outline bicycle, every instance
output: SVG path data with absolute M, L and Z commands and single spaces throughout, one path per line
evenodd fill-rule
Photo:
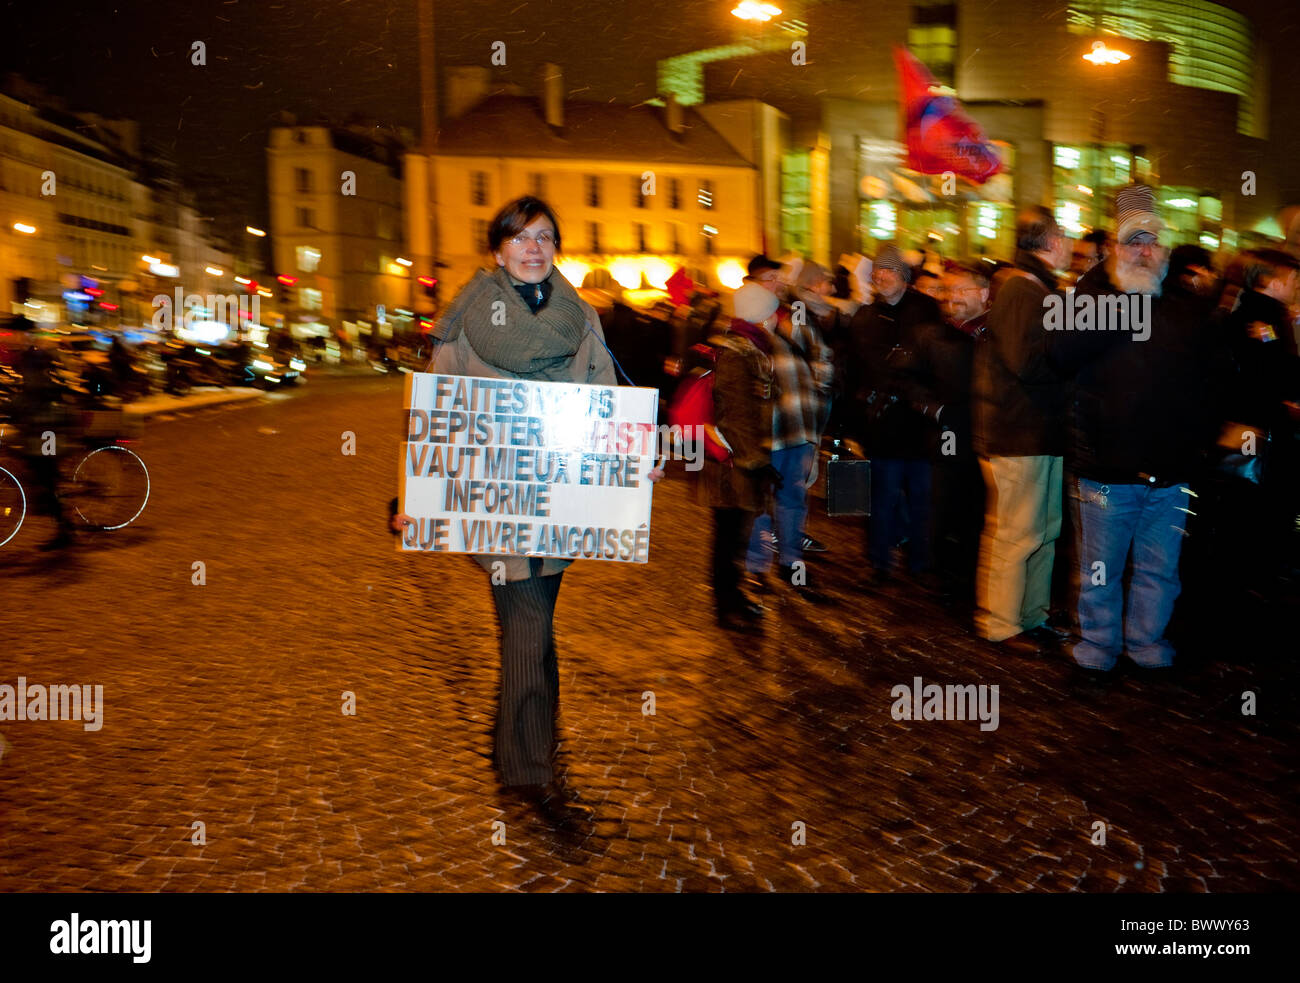
M 129 442 L 122 412 L 113 410 L 89 410 L 76 413 L 80 424 L 72 441 L 73 453 L 59 452 L 59 437 L 54 430 L 26 435 L 28 466 L 15 465 L 18 472 L 28 470 L 42 456 L 54 456 L 57 471 L 54 476 L 56 492 L 63 505 L 81 526 L 96 531 L 111 531 L 123 528 L 137 519 L 147 505 L 151 486 L 148 470 L 140 456 L 124 445 Z M 12 541 L 21 528 L 29 510 L 29 499 L 18 474 L 0 464 L 0 548 Z M 46 438 L 50 441 L 53 454 L 34 454 L 32 450 L 44 451 Z M 0 428 L 0 451 L 4 451 L 4 438 L 9 428 Z

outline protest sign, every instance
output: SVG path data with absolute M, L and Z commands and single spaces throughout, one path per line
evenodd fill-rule
M 652 484 L 647 475 L 656 465 L 657 390 L 650 389 L 417 373 L 406 377 L 406 431 L 400 467 L 399 509 L 416 521 L 399 537 L 399 550 L 648 562 Z

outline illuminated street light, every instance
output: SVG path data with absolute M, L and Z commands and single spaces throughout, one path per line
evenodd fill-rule
M 257 237 L 266 237 L 266 231 L 254 227 L 250 226 L 246 226 L 246 232 Z
M 740 0 L 737 6 L 730 12 L 739 19 L 765 22 L 778 15 L 783 11 L 770 4 L 757 2 L 757 0 Z
M 145 254 L 147 255 L 142 255 L 141 260 L 146 263 L 152 266 L 161 262 L 160 258 Z
M 402 266 L 407 267 L 411 267 L 413 262 L 409 259 L 402 257 L 397 257 L 395 261 Z
M 1091 51 L 1081 57 L 1095 65 L 1108 64 L 1116 64 L 1130 59 L 1130 55 L 1117 49 L 1111 49 L 1106 46 L 1104 41 L 1100 40 L 1093 42 Z
M 225 274 L 222 269 L 211 266 L 205 266 L 205 272 L 215 277 L 221 277 Z
M 17 222 L 13 224 L 13 229 L 17 232 L 30 235 L 35 234 L 37 230 L 36 227 L 25 223 Z
M 249 285 L 252 281 L 248 278 L 240 276 L 235 276 L 234 279 L 236 283 L 243 285 Z

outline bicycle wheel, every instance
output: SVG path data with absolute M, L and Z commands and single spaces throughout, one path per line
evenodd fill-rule
M 0 546 L 5 545 L 16 535 L 24 520 L 26 512 L 26 497 L 21 484 L 12 473 L 0 466 Z
M 122 528 L 139 516 L 147 504 L 150 487 L 148 472 L 142 460 L 129 449 L 114 444 L 92 450 L 78 463 L 65 498 L 81 521 L 92 528 L 110 530 Z

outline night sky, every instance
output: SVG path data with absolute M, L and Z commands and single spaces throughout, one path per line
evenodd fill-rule
M 0 72 L 17 72 L 67 98 L 72 108 L 137 119 L 144 125 L 144 137 L 175 158 L 186 175 L 205 173 L 236 189 L 260 222 L 265 220 L 265 144 L 273 115 L 281 111 L 341 121 L 354 112 L 386 124 L 418 128 L 415 0 L 70 0 L 0 0 L 5 30 Z M 532 90 L 537 66 L 547 60 L 561 64 L 571 97 L 634 102 L 654 96 L 655 62 L 664 56 L 732 41 L 737 21 L 729 16 L 730 0 L 697 0 L 681 3 L 641 0 L 484 0 L 456 3 L 440 0 L 435 7 L 439 67 L 488 63 L 492 41 L 507 42 L 507 66 L 495 69 L 496 77 Z M 1300 41 L 1296 0 L 1244 0 L 1236 6 L 1253 16 L 1275 43 L 1273 130 L 1277 152 L 1292 160 L 1300 153 L 1296 100 L 1276 98 L 1282 85 L 1295 91 L 1294 72 L 1285 50 Z M 207 67 L 191 66 L 190 46 L 197 39 L 207 43 Z
M 273 116 L 281 111 L 341 121 L 353 114 L 419 130 L 415 0 L 192 0 L 186 3 L 155 0 L 0 0 L 6 28 L 0 71 L 18 73 L 66 98 L 71 108 L 140 120 L 144 137 L 178 160 L 184 174 L 204 173 L 246 189 L 249 204 L 265 221 L 265 145 Z M 440 67 L 488 63 L 492 41 L 507 43 L 507 65 L 495 69 L 497 79 L 533 89 L 536 67 L 547 60 L 562 64 L 572 97 L 637 101 L 654 96 L 655 61 L 664 55 L 729 41 L 729 4 L 689 3 L 693 25 L 679 8 L 669 17 L 646 10 L 645 0 L 606 0 L 437 3 L 435 28 Z M 207 44 L 207 67 L 190 64 L 191 43 L 199 39 Z

